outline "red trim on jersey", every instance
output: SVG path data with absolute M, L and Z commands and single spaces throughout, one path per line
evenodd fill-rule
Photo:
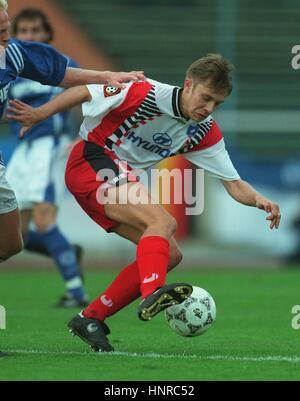
M 198 145 L 194 147 L 189 151 L 187 153 L 200 150 L 203 150 L 215 145 L 223 139 L 223 136 L 221 131 L 218 125 L 214 120 L 212 126 L 210 130 L 204 138 Z
M 152 87 L 152 85 L 148 82 L 136 82 L 138 83 L 133 83 L 128 92 L 125 99 L 120 106 L 115 109 L 110 111 L 103 119 L 101 123 L 88 134 L 88 141 L 92 142 L 104 147 L 106 139 L 112 135 L 121 125 L 128 117 L 132 116 L 145 99 Z

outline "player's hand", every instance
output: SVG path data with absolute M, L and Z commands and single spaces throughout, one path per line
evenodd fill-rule
M 123 89 L 125 88 L 124 82 L 125 83 L 132 81 L 137 81 L 141 80 L 143 81 L 146 79 L 143 71 L 120 72 L 113 72 L 107 71 L 103 73 L 103 79 L 105 84 L 108 85 Z
M 269 216 L 265 219 L 269 221 L 270 221 L 270 229 L 276 228 L 277 229 L 279 228 L 281 217 L 280 209 L 278 205 L 271 201 L 261 196 L 258 196 L 256 200 L 256 207 L 260 209 L 266 211 L 264 212 L 269 213 Z
M 22 128 L 19 135 L 22 138 L 32 127 L 44 119 L 40 112 L 38 108 L 34 108 L 19 100 L 16 99 L 9 101 L 9 105 L 7 109 L 8 114 L 7 115 L 7 119 L 12 121 L 16 121 L 22 124 Z

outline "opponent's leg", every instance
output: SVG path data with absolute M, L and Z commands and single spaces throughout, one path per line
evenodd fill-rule
M 24 243 L 25 248 L 26 248 L 27 236 L 28 236 L 29 228 L 30 223 L 32 219 L 32 209 L 27 209 L 25 210 L 21 210 L 20 214 L 21 216 L 21 221 L 22 235 Z
M 47 248 L 44 241 L 43 236 L 37 231 L 29 228 L 30 223 L 32 219 L 32 210 L 21 210 L 22 229 L 22 233 L 24 242 L 24 246 L 27 251 L 36 253 L 40 255 L 52 258 L 52 257 Z M 76 244 L 72 246 L 75 252 L 76 259 L 79 269 L 81 279 L 84 281 L 83 268 L 82 270 L 81 264 L 83 252 L 82 246 Z M 62 299 L 62 303 L 70 303 L 72 302 L 66 298 L 69 298 L 65 295 Z
M 0 262 L 6 260 L 21 251 L 23 247 L 23 243 L 21 233 L 21 224 L 20 215 L 15 195 L 8 182 L 6 176 L 6 170 L 0 152 Z
M 5 174 L 5 168 L 0 152 L 0 263 L 8 259 L 12 256 L 20 252 L 23 248 L 23 242 L 21 232 L 21 222 L 20 215 L 15 195 L 8 183 Z M 0 351 L 0 357 L 4 357 L 6 354 Z
M 84 289 L 80 271 L 77 260 L 74 248 L 69 242 L 67 238 L 61 232 L 56 224 L 57 208 L 52 204 L 46 203 L 35 204 L 33 211 L 33 220 L 37 229 L 37 235 L 39 235 L 49 254 L 56 264 L 64 280 L 67 292 L 67 293 L 61 300 L 57 306 L 68 307 L 87 306 L 88 298 Z
M 0 214 L 0 263 L 6 260 L 12 256 L 20 252 L 23 248 L 23 243 L 21 233 L 21 227 L 20 214 L 18 209 L 8 213 Z

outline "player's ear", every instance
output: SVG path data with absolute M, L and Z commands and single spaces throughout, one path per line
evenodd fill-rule
M 186 93 L 190 93 L 192 91 L 193 83 L 191 79 L 187 78 L 186 78 L 184 82 L 184 89 Z

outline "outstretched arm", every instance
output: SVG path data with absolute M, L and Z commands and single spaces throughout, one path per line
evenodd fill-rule
M 257 208 L 263 210 L 267 213 L 270 213 L 266 220 L 270 221 L 270 229 L 276 228 L 277 230 L 279 227 L 281 218 L 280 209 L 278 205 L 257 192 L 247 182 L 242 180 L 228 181 L 222 180 L 223 184 L 227 191 L 232 197 L 234 199 L 240 203 Z
M 44 120 L 54 115 L 65 111 L 83 103 L 91 100 L 91 96 L 89 91 L 86 86 L 81 86 L 72 88 L 66 90 L 50 101 L 39 107 L 35 108 L 28 105 L 18 100 L 10 100 L 8 110 L 7 119 L 20 122 L 23 126 L 19 135 L 22 137 L 35 125 Z
M 143 71 L 122 72 L 96 71 L 73 68 L 68 66 L 69 61 L 67 57 L 61 54 L 53 47 L 43 43 L 21 41 L 17 40 L 13 40 L 11 53 L 13 58 L 13 62 L 20 66 L 21 70 L 21 76 L 28 79 L 34 80 L 46 85 L 69 87 L 91 84 L 105 84 L 115 86 L 122 89 L 124 83 L 131 81 L 144 80 L 145 78 Z
M 105 84 L 113 86 L 122 89 L 125 87 L 124 83 L 131 81 L 145 80 L 144 71 L 120 72 L 116 72 L 106 71 L 102 72 L 75 68 L 67 68 L 63 81 L 60 84 L 60 86 L 65 87 L 70 87 L 89 84 Z

